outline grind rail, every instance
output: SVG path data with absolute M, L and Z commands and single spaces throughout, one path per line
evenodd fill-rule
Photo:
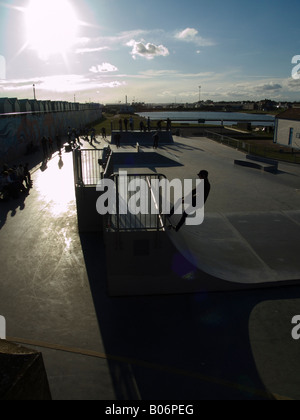
M 75 179 L 75 186 L 96 186 L 101 179 L 105 176 L 105 172 L 111 155 L 111 151 L 110 148 L 96 149 L 80 149 L 78 146 L 73 152 L 74 175 Z
M 159 199 L 152 189 L 153 183 L 159 183 L 166 178 L 163 174 L 140 174 L 136 175 L 128 174 L 126 177 L 126 183 L 131 187 L 129 192 L 127 188 L 124 194 L 124 178 L 118 174 L 113 174 L 110 178 L 115 183 L 116 189 L 116 214 L 109 215 L 107 219 L 107 230 L 114 232 L 147 231 L 161 231 L 165 230 L 166 222 L 166 215 L 162 213 L 162 196 L 160 192 Z M 140 211 L 137 213 L 132 211 L 132 204 L 138 204 Z M 147 187 L 141 189 L 141 184 Z

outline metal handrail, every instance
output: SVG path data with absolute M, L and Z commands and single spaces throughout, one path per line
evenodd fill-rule
M 104 149 L 81 149 L 78 147 L 73 151 L 74 157 L 73 159 L 74 165 L 75 185 L 86 186 L 96 186 L 101 178 L 101 169 L 102 165 L 101 162 L 103 157 L 103 153 Z
M 117 232 L 124 231 L 146 231 L 144 230 L 164 231 L 166 226 L 166 215 L 162 214 L 161 207 L 162 209 L 161 200 L 158 204 L 150 183 L 152 179 L 167 179 L 165 175 L 161 174 L 129 174 L 128 177 L 130 179 L 129 183 L 135 179 L 144 179 L 148 185 L 150 198 L 151 196 L 151 203 L 153 202 L 155 207 L 157 210 L 157 214 L 135 215 L 129 213 L 126 215 L 121 215 L 119 201 L 120 196 L 119 191 L 119 184 L 118 180 L 121 174 L 115 173 L 109 177 L 115 182 L 117 198 L 116 203 L 116 215 L 108 215 L 107 222 L 107 228 Z M 155 215 L 155 222 L 152 221 Z

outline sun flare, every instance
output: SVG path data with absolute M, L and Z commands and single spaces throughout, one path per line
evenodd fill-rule
M 25 17 L 27 41 L 27 45 L 36 51 L 41 58 L 45 59 L 54 54 L 66 54 L 69 49 L 76 43 L 78 32 L 79 23 L 74 9 L 68 0 L 30 0 L 28 7 L 25 10 Z

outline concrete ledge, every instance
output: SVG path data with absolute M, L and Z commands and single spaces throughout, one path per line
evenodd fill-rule
M 16 401 L 25 400 L 51 400 L 51 396 L 47 377 L 42 356 L 41 353 L 4 341 L 0 341 L 0 400 Z
M 136 145 L 138 142 L 140 146 L 147 145 L 153 145 L 153 137 L 156 131 L 148 132 L 141 132 L 137 131 L 131 132 L 125 132 L 113 131 L 111 138 L 111 144 L 116 146 L 116 136 L 119 135 L 121 136 L 120 145 Z M 173 144 L 174 142 L 173 137 L 171 132 L 163 131 L 158 132 L 159 138 L 159 143 L 166 144 Z
M 251 155 L 247 155 L 246 158 L 246 159 L 258 162 L 267 163 L 265 164 L 273 165 L 278 167 L 278 161 L 271 159 L 266 158 L 258 156 Z
M 248 155 L 246 160 L 241 160 L 239 159 L 234 161 L 235 165 L 237 165 L 251 168 L 260 170 L 266 172 L 271 172 L 273 173 L 278 171 L 278 162 L 268 161 L 268 159 L 262 160 L 259 158 L 253 159 L 251 156 L 251 159 Z

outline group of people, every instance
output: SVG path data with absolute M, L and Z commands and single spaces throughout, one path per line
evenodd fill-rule
M 122 132 L 125 130 L 125 132 L 132 131 L 135 129 L 133 116 L 129 120 L 126 117 L 123 121 L 123 119 L 119 119 L 119 131 Z M 151 130 L 155 127 L 152 127 L 150 118 L 149 116 L 146 122 L 142 119 L 139 124 L 140 130 L 142 132 L 151 132 Z M 164 121 L 160 120 L 156 122 L 156 128 L 159 132 L 163 130 L 163 122 Z M 172 124 L 170 119 L 168 118 L 166 121 L 166 131 L 171 131 L 172 129 Z
M 128 128 L 131 130 L 129 131 L 134 131 L 134 120 L 131 116 L 128 121 L 127 117 L 126 119 L 125 117 L 124 121 L 121 119 L 119 119 L 119 131 L 122 132 L 123 130 L 123 123 L 124 125 L 125 131 L 128 132 Z
M 30 190 L 33 186 L 31 175 L 29 169 L 29 165 L 27 162 L 25 165 L 21 164 L 17 166 L 10 168 L 5 164 L 2 171 L 0 174 L 0 186 L 1 198 L 4 199 L 14 198 L 14 199 L 18 198 L 20 193 L 26 193 L 28 196 Z
M 93 142 L 96 142 L 96 132 L 95 128 L 89 128 L 85 127 L 85 128 L 80 130 L 78 129 L 72 129 L 69 127 L 67 135 L 68 137 L 68 143 L 71 148 L 74 148 L 81 145 L 80 141 L 80 137 L 83 137 L 83 139 L 93 145 Z M 102 128 L 102 138 L 106 140 L 106 132 L 105 128 Z
M 50 159 L 54 152 L 54 143 L 52 138 L 50 137 L 43 136 L 41 140 L 43 155 L 44 160 L 46 160 Z M 55 139 L 56 145 L 59 152 L 61 153 L 62 143 L 61 138 L 58 134 Z

